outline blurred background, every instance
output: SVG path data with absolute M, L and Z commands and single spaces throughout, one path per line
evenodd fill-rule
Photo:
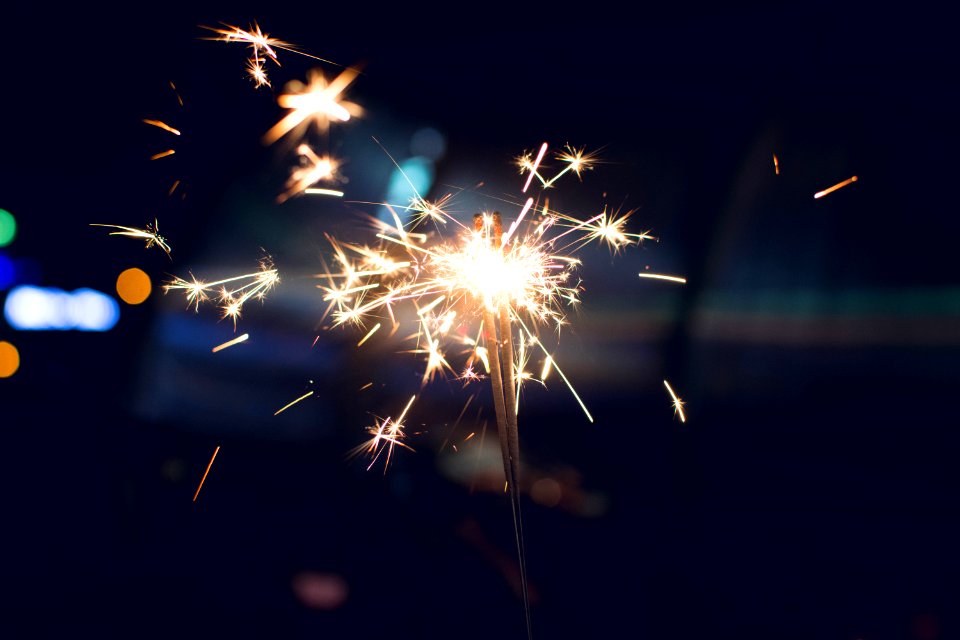
M 562 333 L 556 356 L 597 419 L 590 425 L 558 379 L 526 387 L 520 411 L 524 519 L 535 637 L 950 638 L 960 633 L 960 500 L 957 496 L 960 276 L 955 266 L 958 220 L 954 197 L 957 58 L 943 19 L 933 14 L 890 15 L 824 5 L 777 9 L 749 3 L 726 9 L 472 6 L 341 7 L 276 3 L 247 11 L 168 7 L 48 12 L 7 9 L 0 192 L 0 419 L 3 429 L 4 625 L 13 638 L 88 631 L 102 636 L 524 638 L 512 526 L 487 393 L 457 419 L 471 391 L 453 379 L 424 388 L 408 419 L 418 434 L 385 472 L 346 457 L 376 416 L 395 415 L 420 387 L 423 361 L 398 340 L 379 335 L 357 350 L 358 331 L 324 329 L 322 293 L 314 286 L 331 253 L 324 235 L 366 240 L 365 218 L 383 213 L 370 203 L 408 198 L 386 148 L 432 199 L 458 192 L 455 209 L 465 215 L 521 197 L 514 157 L 547 141 L 602 150 L 603 163 L 550 193 L 553 207 L 581 214 L 634 209 L 632 232 L 649 231 L 659 239 L 612 256 L 606 249 L 584 249 L 582 306 Z M 367 113 L 331 131 L 327 149 L 344 160 L 344 199 L 304 196 L 276 203 L 296 156 L 291 145 L 263 146 L 261 137 L 281 116 L 276 93 L 320 63 L 286 52 L 269 72 L 275 87 L 256 90 L 244 74 L 245 47 L 207 41 L 201 26 L 252 22 L 320 57 L 365 67 L 348 93 Z M 160 286 L 172 275 L 218 278 L 254 270 L 264 251 L 272 256 L 283 280 L 262 304 L 247 304 L 237 332 L 210 306 L 195 312 Z M 88 224 L 141 226 L 156 219 L 173 257 Z M 146 273 L 153 291 L 138 305 L 120 299 L 117 277 L 131 267 Z M 663 378 L 685 399 L 688 421 L 676 419 Z M 686 275 L 686 286 L 637 278 L 644 271 Z M 816 201 L 812 194 L 854 175 L 859 181 Z M 220 451 L 196 503 L 191 500 L 213 450 Z M 243 332 L 250 340 L 215 354 L 211 348 Z M 183 132 L 176 139 L 143 119 L 160 119 Z M 20 326 L 50 309 L 46 330 Z M 312 389 L 314 395 L 276 417 L 274 411 Z

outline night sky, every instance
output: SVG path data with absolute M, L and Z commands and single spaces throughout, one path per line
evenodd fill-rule
M 958 59 L 948 16 L 910 6 L 892 12 L 815 2 L 782 9 L 751 2 L 728 8 L 487 5 L 266 4 L 251 9 L 132 5 L 126 8 L 4 9 L 0 207 L 16 218 L 17 235 L 0 253 L 0 305 L 18 285 L 99 290 L 116 298 L 115 278 L 129 266 L 149 273 L 155 290 L 143 305 L 120 304 L 120 320 L 109 332 L 22 331 L 0 317 L 0 340 L 17 346 L 20 370 L 0 382 L 4 548 L 1 628 L 7 637 L 184 637 L 525 638 L 509 500 L 504 493 L 489 391 L 450 379 L 419 389 L 423 362 L 397 334 L 355 348 L 362 331 L 328 328 L 315 278 L 331 257 L 325 234 L 364 239 L 364 221 L 386 197 L 394 165 L 418 156 L 424 130 L 440 133 L 445 151 L 430 161 L 432 199 L 454 192 L 461 212 L 500 207 L 509 220 L 523 180 L 511 160 L 544 142 L 599 150 L 603 162 L 550 194 L 552 205 L 567 211 L 633 210 L 631 231 L 649 231 L 659 240 L 613 254 L 602 248 L 584 250 L 582 306 L 561 333 L 557 356 L 597 420 L 590 424 L 559 380 L 527 387 L 521 400 L 522 500 L 535 638 L 942 639 L 960 637 L 960 503 L 955 460 L 960 453 L 960 276 L 956 267 L 956 132 Z M 347 93 L 366 114 L 333 130 L 325 144 L 344 161 L 344 200 L 303 196 L 276 203 L 295 155 L 293 144 L 263 145 L 261 136 L 283 115 L 275 100 L 284 83 L 330 66 L 282 50 L 271 88 L 257 90 L 244 74 L 245 48 L 206 40 L 202 25 L 251 23 L 305 51 L 364 71 Z M 271 254 L 283 281 L 263 302 L 246 307 L 237 332 L 251 340 L 214 355 L 210 348 L 236 335 L 211 306 L 196 312 L 159 288 L 171 275 L 243 273 Z M 413 452 L 401 450 L 387 472 L 347 456 L 373 419 L 399 410 L 415 392 Z M 173 248 L 172 257 L 88 224 L 142 225 L 155 219 Z M 687 423 L 675 419 L 664 378 L 686 402 Z M 686 286 L 639 279 L 644 271 L 685 275 Z M 222 447 L 196 503 L 192 495 L 216 446 Z M 812 194 L 854 175 L 859 181 L 816 201 Z M 184 132 L 176 141 L 143 118 L 162 119 Z M 276 417 L 273 412 L 310 389 L 314 396 Z M 151 162 L 150 155 L 169 147 L 177 154 Z

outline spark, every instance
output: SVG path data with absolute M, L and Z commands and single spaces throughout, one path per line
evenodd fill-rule
M 242 335 L 212 348 L 212 352 L 215 353 L 240 343 L 245 342 L 249 338 L 249 334 L 246 333 Z
M 300 50 L 293 44 L 271 37 L 263 32 L 255 21 L 246 31 L 238 27 L 222 23 L 223 28 L 208 27 L 201 25 L 203 29 L 216 33 L 219 37 L 205 39 L 230 43 L 235 42 L 246 43 L 251 50 L 247 63 L 247 69 L 248 73 L 254 81 L 257 88 L 264 86 L 271 86 L 264 67 L 264 62 L 268 59 L 279 65 L 277 50 L 281 50 L 293 53 L 326 63 L 336 65 L 336 63 L 307 53 Z
M 278 202 L 282 202 L 294 195 L 302 192 L 311 193 L 316 193 L 316 191 L 308 188 L 320 181 L 337 182 L 340 178 L 337 172 L 339 167 L 338 161 L 329 156 L 318 156 L 309 145 L 301 144 L 298 148 L 298 153 L 300 157 L 300 166 L 293 169 L 286 183 L 286 191 L 277 198 Z M 329 193 L 338 193 L 341 197 L 343 192 L 336 192 L 325 190 Z
M 219 444 L 215 449 L 209 462 L 204 473 L 193 498 L 193 502 L 196 502 L 203 485 L 218 453 L 220 449 Z
M 606 244 L 612 251 L 616 253 L 626 246 L 641 243 L 645 240 L 656 240 L 648 231 L 637 233 L 626 231 L 627 223 L 636 210 L 629 210 L 622 214 L 617 211 L 608 211 L 605 206 L 601 213 L 584 221 L 557 213 L 555 217 L 559 225 L 580 231 L 582 235 L 580 246 L 596 241 Z
M 380 457 L 383 451 L 387 452 L 384 467 L 384 473 L 389 466 L 395 446 L 399 446 L 412 451 L 414 450 L 402 440 L 406 439 L 404 420 L 406 415 L 416 398 L 414 394 L 410 399 L 398 418 L 394 420 L 389 417 L 381 419 L 377 418 L 374 425 L 366 428 L 367 433 L 371 435 L 369 440 L 353 450 L 352 454 L 366 453 L 371 459 L 367 469 L 371 469 Z
M 151 156 L 149 160 L 155 160 L 163 158 L 175 154 L 175 150 L 171 149 L 167 149 L 167 150 L 157 153 Z
M 292 131 L 301 129 L 312 121 L 322 134 L 328 132 L 331 121 L 344 122 L 363 113 L 362 107 L 354 103 L 341 100 L 341 95 L 354 80 L 359 72 L 356 68 L 347 68 L 329 83 L 320 69 L 311 70 L 308 74 L 306 84 L 295 80 L 287 83 L 283 92 L 277 99 L 279 105 L 290 111 L 264 135 L 264 141 L 268 143 L 275 142 Z
M 375 333 L 381 328 L 381 323 L 378 322 L 357 344 L 357 348 L 361 346 Z
M 585 148 L 578 149 L 566 144 L 565 151 L 557 153 L 557 159 L 567 165 L 552 178 L 544 183 L 543 188 L 545 189 L 551 186 L 562 176 L 568 172 L 573 171 L 580 179 L 583 171 L 592 169 L 596 161 L 596 152 L 590 153 L 585 153 Z
M 526 193 L 534 176 L 540 177 L 537 170 L 548 148 L 548 143 L 544 141 L 533 163 L 528 165 L 525 161 L 529 159 L 529 156 L 525 155 L 520 158 L 521 176 L 524 170 L 529 170 L 529 175 L 525 184 L 522 190 L 522 193 Z
M 298 403 L 303 400 L 313 395 L 315 391 L 311 390 L 296 399 L 292 401 L 275 412 L 273 416 L 276 416 Z
M 90 226 L 106 227 L 121 230 L 112 232 L 108 235 L 115 235 L 136 238 L 145 240 L 147 249 L 156 246 L 163 250 L 171 258 L 171 248 L 164 237 L 158 234 L 158 225 L 156 219 L 153 224 L 148 223 L 145 229 L 141 229 L 119 225 L 101 224 L 91 223 Z
M 850 178 L 836 184 L 822 191 L 817 192 L 814 196 L 815 199 L 818 199 L 835 191 L 857 181 L 858 177 L 855 175 Z
M 341 191 L 323 188 L 308 188 L 304 190 L 304 194 L 311 195 L 327 195 L 335 197 L 343 197 L 345 192 Z
M 164 286 L 165 293 L 174 290 L 184 290 L 188 304 L 193 304 L 197 312 L 201 303 L 209 300 L 211 292 L 220 287 L 217 297 L 224 318 L 229 317 L 233 319 L 235 327 L 244 304 L 251 299 L 263 300 L 267 292 L 279 282 L 279 274 L 268 257 L 260 261 L 260 269 L 256 272 L 231 277 L 207 283 L 196 279 L 191 273 L 191 281 L 176 277 Z
M 667 380 L 662 380 L 673 401 L 674 410 L 676 415 L 678 415 L 682 423 L 685 423 L 686 419 L 683 409 L 684 403 L 676 394 L 670 385 Z
M 373 386 L 373 382 L 368 382 L 359 389 L 358 391 L 362 391 L 367 389 Z
M 174 128 L 159 120 L 146 119 L 142 119 L 143 122 L 149 125 L 157 127 L 173 134 L 177 136 L 181 136 L 181 132 L 175 128 Z
M 779 164 L 777 155 L 773 153 L 773 162 L 775 169 L 775 174 L 778 175 L 780 174 Z
M 656 279 L 675 282 L 683 284 L 687 284 L 687 279 L 683 277 L 670 275 L 650 273 L 638 273 L 639 277 L 644 278 L 652 279 Z

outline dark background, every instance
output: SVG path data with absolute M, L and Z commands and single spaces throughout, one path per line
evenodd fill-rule
M 139 265 L 159 284 L 170 274 L 239 273 L 270 251 L 284 280 L 262 305 L 249 305 L 239 326 L 252 340 L 216 355 L 209 348 L 234 335 L 211 307 L 193 315 L 173 294 L 123 308 L 110 333 L 17 332 L 0 320 L 0 337 L 20 349 L 21 369 L 1 384 L 4 625 L 15 638 L 91 631 L 101 637 L 524 637 L 509 505 L 497 488 L 497 454 L 463 438 L 491 418 L 482 391 L 458 426 L 453 425 L 470 392 L 454 380 L 430 385 L 411 410 L 415 453 L 401 452 L 386 474 L 345 457 L 374 415 L 394 414 L 418 388 L 422 362 L 385 338 L 357 351 L 357 332 L 318 330 L 324 306 L 311 278 L 330 254 L 323 233 L 349 236 L 375 207 L 319 198 L 274 203 L 293 156 L 282 144 L 265 149 L 259 138 L 281 115 L 271 90 L 256 91 L 243 75 L 244 48 L 201 40 L 200 24 L 259 22 L 266 31 L 327 59 L 366 66 L 348 95 L 366 108 L 366 117 L 333 130 L 329 145 L 347 160 L 348 199 L 382 200 L 392 165 L 370 136 L 403 159 L 413 132 L 429 125 L 447 137 L 432 197 L 484 181 L 483 195 L 461 197 L 463 212 L 520 189 L 511 158 L 546 141 L 601 148 L 606 163 L 557 189 L 556 205 L 585 214 L 604 205 L 636 210 L 633 231 L 651 230 L 660 240 L 612 257 L 605 250 L 585 251 L 583 307 L 562 335 L 557 355 L 597 419 L 589 425 L 559 381 L 526 391 L 520 418 L 526 482 L 523 504 L 535 637 L 946 639 L 960 635 L 960 504 L 957 493 L 960 280 L 956 271 L 955 137 L 957 58 L 947 18 L 914 5 L 893 13 L 834 5 L 634 8 L 465 5 L 379 7 L 269 4 L 249 11 L 138 5 L 125 9 L 5 10 L 0 206 L 18 217 L 19 237 L 2 252 L 22 264 L 21 283 L 111 292 L 120 270 Z M 141 226 L 157 216 L 175 259 L 87 226 L 91 222 Z M 314 62 L 282 51 L 273 87 L 303 76 Z M 170 141 L 144 118 L 163 119 L 185 131 L 172 158 L 147 160 Z M 636 278 L 646 269 L 688 276 L 685 288 Z M 674 419 L 663 378 L 687 401 L 688 423 Z M 190 500 L 214 447 L 222 447 L 197 503 Z M 819 201 L 811 194 L 855 174 L 861 180 Z M 309 388 L 316 396 L 274 418 L 274 411 Z M 165 195 L 179 177 L 185 199 Z M 177 107 L 170 79 L 186 101 Z

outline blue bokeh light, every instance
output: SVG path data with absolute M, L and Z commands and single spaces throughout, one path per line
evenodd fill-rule
M 107 331 L 113 328 L 119 319 L 119 305 L 112 297 L 92 289 L 84 288 L 69 292 L 54 288 L 45 288 L 28 285 L 14 287 L 7 297 L 4 306 L 4 316 L 12 328 L 19 330 L 60 330 Z

